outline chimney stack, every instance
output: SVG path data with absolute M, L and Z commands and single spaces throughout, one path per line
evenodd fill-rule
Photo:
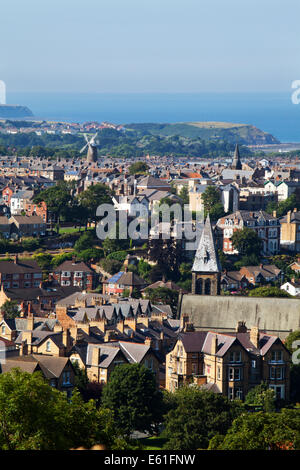
M 67 352 L 69 351 L 71 347 L 71 343 L 70 330 L 69 328 L 65 328 L 67 329 L 63 329 L 62 336 L 62 342 Z
M 185 329 L 185 324 L 189 322 L 189 316 L 187 314 L 183 314 L 180 319 L 180 329 L 183 330 Z
M 32 331 L 34 330 L 34 317 L 31 311 L 28 308 L 27 325 L 27 330 Z M 29 308 L 30 306 L 32 304 L 29 304 Z
M 215 334 L 212 336 L 211 345 L 211 353 L 212 355 L 216 355 L 217 351 L 218 341 L 217 334 Z
M 152 339 L 150 337 L 146 337 L 145 341 L 144 342 L 145 345 L 151 347 L 152 345 Z
M 99 365 L 100 350 L 101 349 L 96 346 L 94 346 L 92 350 L 92 365 L 98 367 Z
M 244 321 L 238 321 L 237 327 L 236 328 L 236 332 L 239 333 L 247 333 L 247 329 L 246 324 Z
M 26 348 L 27 354 L 31 354 L 32 350 L 32 331 L 23 331 L 22 334 L 22 344 L 23 342 L 26 346 Z
M 250 341 L 252 342 L 255 347 L 255 348 L 259 348 L 259 328 L 257 326 L 253 326 L 250 331 Z

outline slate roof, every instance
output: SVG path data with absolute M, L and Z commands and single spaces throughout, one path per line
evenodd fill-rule
M 112 346 L 102 345 L 89 344 L 87 348 L 86 355 L 86 365 L 97 365 L 92 363 L 92 353 L 94 348 L 98 348 L 100 350 L 98 366 L 102 368 L 108 368 L 120 351 L 120 349 Z
M 104 283 L 109 284 L 115 284 L 127 286 L 144 286 L 147 284 L 145 280 L 140 277 L 136 274 L 132 272 L 119 272 L 110 278 L 105 281 L 104 282 Z
M 57 267 L 55 268 L 55 272 L 63 272 L 61 271 L 70 272 L 84 272 L 93 273 L 93 272 L 89 266 L 85 263 L 81 261 L 77 261 L 75 262 L 71 260 L 66 260 L 61 264 Z
M 193 272 L 207 272 L 216 273 L 221 271 L 221 267 L 218 256 L 216 248 L 210 220 L 209 215 L 208 215 L 201 235 L 198 247 L 196 252 L 194 261 L 192 269 Z
M 0 261 L 0 272 L 4 274 L 11 274 L 18 273 L 22 274 L 27 273 L 42 273 L 42 270 L 38 264 L 35 260 L 25 260 L 19 259 L 18 258 L 17 263 L 13 261 Z
M 178 337 L 178 340 L 182 340 L 181 341 L 186 352 L 197 352 L 202 350 L 203 345 L 206 338 L 207 332 L 203 331 L 198 331 L 200 332 L 192 332 L 180 333 Z

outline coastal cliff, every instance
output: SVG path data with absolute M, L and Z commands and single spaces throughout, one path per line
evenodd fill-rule
M 27 117 L 33 117 L 33 113 L 32 112 L 28 107 L 19 105 L 0 105 L 0 118 L 9 118 L 9 119 L 13 118 L 17 119 Z

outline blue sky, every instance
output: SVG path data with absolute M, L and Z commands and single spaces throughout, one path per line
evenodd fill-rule
M 299 28 L 300 0 L 107 0 L 2 0 L 0 9 L 0 78 L 6 82 L 8 91 L 140 92 L 265 91 L 290 91 L 292 81 L 300 78 L 300 49 Z

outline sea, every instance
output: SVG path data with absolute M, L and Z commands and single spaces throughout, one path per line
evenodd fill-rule
M 207 121 L 213 121 L 249 124 L 271 134 L 283 143 L 300 143 L 300 105 L 292 103 L 292 92 L 246 93 L 111 93 L 36 92 L 16 92 L 7 94 L 7 104 L 15 104 L 28 106 L 36 118 L 47 120 L 82 123 L 87 121 L 110 122 L 116 124 L 143 123 L 165 123 Z

